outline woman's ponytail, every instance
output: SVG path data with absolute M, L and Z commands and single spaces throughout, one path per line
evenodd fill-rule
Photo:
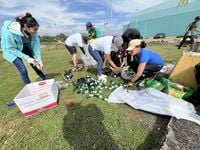
M 141 41 L 141 48 L 145 48 L 146 46 L 146 45 L 145 41 Z
M 20 23 L 22 27 L 24 27 L 26 23 L 27 28 L 28 27 L 39 27 L 39 24 L 35 18 L 34 17 L 33 18 L 31 14 L 27 12 L 28 13 L 23 13 L 18 16 L 14 19 L 16 19 L 16 21 Z

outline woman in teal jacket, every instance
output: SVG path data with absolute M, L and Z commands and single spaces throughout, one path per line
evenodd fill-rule
M 23 63 L 22 59 L 25 59 L 31 66 L 42 80 L 48 79 L 45 76 L 42 71 L 43 66 L 41 58 L 39 37 L 38 37 L 37 33 L 39 26 L 39 25 L 35 18 L 34 19 L 30 13 L 25 13 L 17 17 L 15 21 L 5 21 L 2 28 L 1 29 L 1 45 L 3 52 L 3 57 L 9 62 L 14 64 L 19 71 L 21 75 L 22 80 L 25 84 L 29 84 L 30 80 L 28 76 L 27 70 Z

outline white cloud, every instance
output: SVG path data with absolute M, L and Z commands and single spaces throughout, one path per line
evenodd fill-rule
M 96 14 L 94 15 L 98 16 L 105 15 L 105 11 L 99 11 L 94 13 Z
M 128 19 L 131 14 L 137 9 L 141 10 L 152 6 L 166 0 L 143 0 L 137 1 L 139 0 L 102 0 L 98 1 L 92 0 L 37 0 L 29 1 L 31 0 L 0 0 L 0 15 L 5 16 L 9 18 L 13 18 L 23 12 L 29 12 L 39 21 L 40 25 L 40 33 L 45 34 L 54 34 L 65 33 L 70 34 L 74 32 L 85 32 L 85 24 L 88 20 L 94 22 L 98 26 L 102 27 L 102 30 L 109 30 L 109 25 L 103 25 L 107 22 L 111 22 L 109 20 L 110 16 L 108 14 L 111 12 L 108 12 L 110 7 L 110 2 L 112 1 L 113 5 L 113 27 L 116 32 L 122 29 L 122 25 L 126 22 L 122 22 L 118 15 L 115 15 L 115 13 L 120 13 L 124 14 L 123 17 Z M 77 10 L 71 11 L 70 7 L 78 3 L 83 5 L 84 7 Z M 98 6 L 102 6 L 106 8 L 102 10 L 98 10 Z M 95 3 L 94 7 L 90 11 L 91 3 L 94 4 Z M 95 8 L 97 8 L 98 11 L 95 11 Z
M 23 12 L 29 12 L 39 21 L 40 25 L 40 30 L 42 33 L 47 32 L 48 28 L 51 33 L 53 29 L 55 33 L 55 24 L 57 25 L 57 29 L 56 30 L 61 33 L 61 29 L 60 26 L 69 25 L 75 25 L 78 23 L 76 19 L 80 19 L 89 18 L 89 17 L 86 13 L 82 12 L 70 12 L 68 9 L 68 4 L 64 5 L 56 1 L 42 0 L 34 0 L 34 2 L 27 1 L 23 1 L 23 2 L 19 0 L 18 1 L 12 0 L 6 0 L 8 1 L 4 1 L 0 2 L 1 4 L 0 9 L 0 13 L 1 15 L 10 16 L 14 18 L 18 15 Z
M 75 18 L 79 16 L 81 18 L 85 17 L 84 14 L 80 13 L 68 13 L 66 14 L 67 9 L 67 5 L 65 6 L 59 5 L 61 4 L 54 2 L 56 1 L 37 0 L 34 0 L 34 2 L 27 1 L 23 1 L 23 2 L 11 0 L 8 0 L 3 2 L 0 10 L 0 14 L 10 16 L 14 16 L 14 17 L 23 12 L 28 12 L 32 13 L 33 16 L 40 21 L 43 22 L 51 24 L 57 23 L 58 24 L 73 24 Z
M 77 3 L 89 3 L 94 2 L 94 0 L 76 0 Z

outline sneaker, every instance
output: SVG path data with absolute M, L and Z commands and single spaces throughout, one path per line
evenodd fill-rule
M 98 76 L 98 80 L 104 83 L 108 82 L 107 81 L 106 77 L 101 75 L 102 76 Z
M 77 68 L 79 72 L 80 71 L 84 68 L 83 64 L 77 64 Z
M 72 69 L 72 72 L 76 72 L 78 70 L 77 67 L 78 66 L 74 66 Z
M 100 76 L 104 76 L 102 77 L 107 78 L 107 75 L 103 74 Z
M 84 69 L 83 65 L 76 65 L 78 66 L 74 66 L 72 69 L 73 73 L 74 72 L 82 71 L 83 67 Z

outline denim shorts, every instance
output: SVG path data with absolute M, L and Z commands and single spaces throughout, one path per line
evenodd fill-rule
M 72 55 L 77 53 L 75 46 L 69 46 L 65 44 L 65 46 L 70 53 Z

